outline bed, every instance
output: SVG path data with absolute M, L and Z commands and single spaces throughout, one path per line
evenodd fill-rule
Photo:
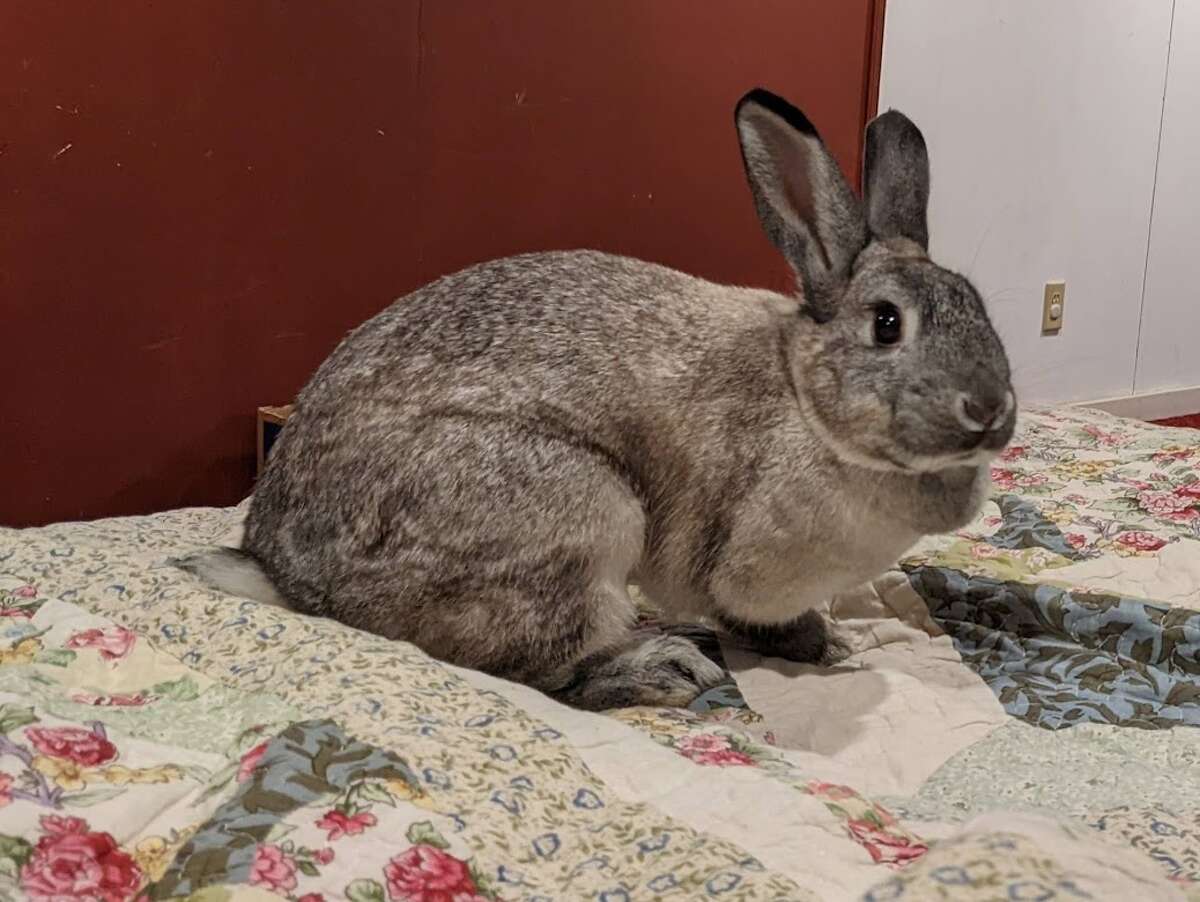
M 829 610 L 853 654 L 827 670 L 764 659 L 721 643 L 702 627 L 659 625 L 648 609 L 646 627 L 689 631 L 729 670 L 729 681 L 683 710 L 635 709 L 604 715 L 569 710 L 526 688 L 438 663 L 412 647 L 208 590 L 168 561 L 203 545 L 237 540 L 244 505 L 0 533 L 0 898 L 463 901 L 572 899 L 1200 899 L 1200 509 L 1200 431 L 1160 429 L 1077 408 L 1025 411 L 1015 441 L 995 467 L 995 494 L 978 519 L 959 533 L 927 540 L 874 584 L 832 601 Z

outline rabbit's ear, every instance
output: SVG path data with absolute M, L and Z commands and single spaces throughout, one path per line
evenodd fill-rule
M 748 180 L 764 230 L 799 275 L 806 307 L 813 318 L 823 322 L 834 315 L 841 284 L 848 278 L 852 263 L 867 241 L 866 225 L 859 202 L 809 120 L 782 98 L 758 88 L 745 95 L 738 104 L 735 118 Z
M 864 157 L 864 192 L 868 226 L 873 237 L 883 239 L 900 237 L 908 239 L 928 250 L 927 208 L 930 188 L 929 162 L 924 138 L 915 124 L 902 113 L 891 110 L 875 118 L 867 127 Z

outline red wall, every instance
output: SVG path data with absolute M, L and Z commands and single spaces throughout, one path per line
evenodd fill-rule
M 0 18 L 0 523 L 19 525 L 237 501 L 252 487 L 255 406 L 288 401 L 343 333 L 415 286 L 476 260 L 533 249 L 590 246 L 655 260 L 719 280 L 783 287 L 785 269 L 759 231 L 743 179 L 732 122 L 732 105 L 749 86 L 766 85 L 802 106 L 823 131 L 843 166 L 854 168 L 870 94 L 876 3 L 871 0 L 542 0 L 512 3 L 448 0 L 324 3 L 5 0 Z

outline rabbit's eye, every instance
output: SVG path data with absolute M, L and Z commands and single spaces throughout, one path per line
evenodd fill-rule
M 877 345 L 885 346 L 895 344 L 900 340 L 902 333 L 902 319 L 900 310 L 891 303 L 883 302 L 876 306 L 874 321 L 874 339 Z

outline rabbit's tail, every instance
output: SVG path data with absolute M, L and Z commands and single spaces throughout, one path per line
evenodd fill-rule
M 270 580 L 256 559 L 244 550 L 226 547 L 219 547 L 194 553 L 183 558 L 171 560 L 171 563 L 183 570 L 194 574 L 211 587 L 232 595 L 248 598 L 270 605 L 285 608 L 291 608 L 290 604 Z

